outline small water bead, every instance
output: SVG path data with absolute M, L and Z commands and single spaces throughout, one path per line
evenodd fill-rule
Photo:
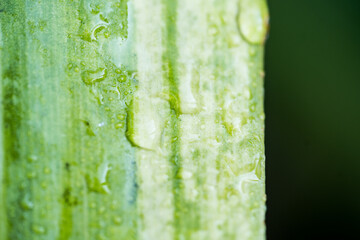
M 28 162 L 32 163 L 33 162 L 37 161 L 38 159 L 38 157 L 34 155 L 32 155 L 28 157 Z
M 122 218 L 118 216 L 117 216 L 113 218 L 113 221 L 116 225 L 120 225 L 122 222 Z
M 126 76 L 123 75 L 119 77 L 118 80 L 120 82 L 125 82 L 126 80 Z
M 258 202 L 255 202 L 252 207 L 255 209 L 258 209 L 260 205 L 259 204 Z
M 103 234 L 99 234 L 97 238 L 97 240 L 106 240 L 107 239 Z
M 115 126 L 116 129 L 119 129 L 124 127 L 124 124 L 120 122 L 121 123 L 117 123 Z
M 247 99 L 251 99 L 252 97 L 252 95 L 249 87 L 245 87 L 244 92 L 244 97 Z
M 51 169 L 47 167 L 44 168 L 44 173 L 47 174 L 51 173 Z
M 45 217 L 48 211 L 46 209 L 42 209 L 40 213 L 41 217 Z
M 107 209 L 103 206 L 102 205 L 99 209 L 99 214 L 103 214 L 106 210 Z
M 24 190 L 25 189 L 27 185 L 26 182 L 23 182 L 21 183 L 19 188 L 22 190 Z
M 255 112 L 256 108 L 254 104 L 253 103 L 250 107 L 250 111 L 253 112 Z
M 26 198 L 22 200 L 20 204 L 21 208 L 25 210 L 29 210 L 33 209 L 34 204 L 27 198 Z
M 110 206 L 111 209 L 114 210 L 118 209 L 119 205 L 119 203 L 115 200 L 113 201 L 112 202 Z
M 254 47 L 250 47 L 249 52 L 250 56 L 255 56 L 256 52 L 256 48 Z
M 124 120 L 125 119 L 125 115 L 123 114 L 118 114 L 117 117 L 119 120 Z
M 32 228 L 33 232 L 35 232 L 37 234 L 44 234 L 45 232 L 45 228 L 43 226 L 39 225 L 33 225 Z
M 265 77 L 265 72 L 264 71 L 260 71 L 260 77 L 263 78 Z
M 31 172 L 27 173 L 27 178 L 32 179 L 36 177 L 36 175 L 37 177 L 36 172 Z
M 41 187 L 44 189 L 48 188 L 47 187 L 47 183 L 45 181 L 41 183 Z

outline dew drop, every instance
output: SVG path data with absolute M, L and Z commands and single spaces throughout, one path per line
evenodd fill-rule
M 238 18 L 239 29 L 241 33 L 245 40 L 252 44 L 263 44 L 266 38 L 268 27 L 269 16 L 267 7 L 266 0 L 240 0 L 240 8 Z
M 33 202 L 31 202 L 26 196 L 21 202 L 20 204 L 22 208 L 22 209 L 26 210 L 30 210 L 33 209 Z
M 123 128 L 124 126 L 124 124 L 120 122 L 121 123 L 117 123 L 115 126 L 116 129 Z
M 117 117 L 119 120 L 124 120 L 125 119 L 125 115 L 123 114 L 118 114 Z
M 265 77 L 265 72 L 264 71 L 260 71 L 260 77 L 263 78 Z
M 111 204 L 110 206 L 112 210 L 114 210 L 118 209 L 118 205 L 119 205 L 117 201 L 115 199 Z
M 44 234 L 45 232 L 45 228 L 43 226 L 37 225 L 33 225 L 32 228 L 33 232 L 37 234 Z
M 113 218 L 113 221 L 116 225 L 120 225 L 122 222 L 122 218 L 118 216 L 117 216 Z
M 30 172 L 28 173 L 27 174 L 27 178 L 32 179 L 36 177 L 36 173 L 34 172 Z
M 106 210 L 107 209 L 103 206 L 102 205 L 99 209 L 99 214 L 103 214 Z
M 105 68 L 100 68 L 96 70 L 89 70 L 82 72 L 81 76 L 84 83 L 88 85 L 94 84 L 94 83 L 103 81 L 106 78 L 107 74 L 107 69 Z
M 37 161 L 38 160 L 37 156 L 33 155 L 32 155 L 28 157 L 28 162 L 32 163 L 33 162 Z
M 125 82 L 126 81 L 126 77 L 123 75 L 118 78 L 118 82 Z
M 45 189 L 47 188 L 47 183 L 46 182 L 42 182 L 41 185 L 42 188 Z
M 51 169 L 47 167 L 44 168 L 44 173 L 47 174 L 51 173 Z

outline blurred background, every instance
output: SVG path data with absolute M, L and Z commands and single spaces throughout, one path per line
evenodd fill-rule
M 360 0 L 303 0 L 299 1 L 279 0 L 268 0 L 271 17 L 270 37 L 267 43 L 265 61 L 266 75 L 265 86 L 267 186 L 267 235 L 269 240 L 294 239 L 360 239 L 358 231 L 360 224 L 360 56 Z

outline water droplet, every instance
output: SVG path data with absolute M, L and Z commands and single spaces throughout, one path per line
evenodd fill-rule
M 121 123 L 117 123 L 115 126 L 116 129 L 123 128 L 124 126 L 124 124 L 120 122 Z
M 122 222 L 122 218 L 117 216 L 113 218 L 113 222 L 118 225 L 120 225 Z
M 263 78 L 265 77 L 265 72 L 264 71 L 260 71 L 260 77 Z
M 47 183 L 46 182 L 42 182 L 41 185 L 42 188 L 45 189 L 47 188 Z
M 107 209 L 103 206 L 102 205 L 99 209 L 99 214 L 103 214 L 106 210 Z
M 34 155 L 32 155 L 28 157 L 28 162 L 32 163 L 33 162 L 37 161 L 38 159 L 38 157 Z
M 254 47 L 250 47 L 249 52 L 250 56 L 255 56 L 256 52 L 256 48 Z
M 33 209 L 33 202 L 30 201 L 28 197 L 25 197 L 21 202 L 20 204 L 23 209 L 25 210 L 29 210 Z
M 263 44 L 266 38 L 268 27 L 269 16 L 267 7 L 266 0 L 240 0 L 240 8 L 238 18 L 239 29 L 241 33 L 245 40 L 252 44 Z
M 106 240 L 107 239 L 103 234 L 99 234 L 97 239 L 100 240 Z
M 247 100 L 248 99 L 252 98 L 250 88 L 248 87 L 247 86 L 244 90 L 244 96 Z
M 42 226 L 38 225 L 34 225 L 33 224 L 32 229 L 36 234 L 44 234 L 45 232 L 45 228 Z
M 122 75 L 123 76 L 120 76 L 117 80 L 120 82 L 125 82 L 126 80 L 126 76 Z
M 84 83 L 88 85 L 94 84 L 94 83 L 103 81 L 106 78 L 107 74 L 107 69 L 105 68 L 100 68 L 96 70 L 89 70 L 82 72 L 81 76 Z
M 250 111 L 253 112 L 255 112 L 256 108 L 254 104 L 253 103 L 250 107 Z
M 118 114 L 117 117 L 119 120 L 124 120 L 125 119 L 125 115 L 123 114 Z
M 44 173 L 47 174 L 51 173 L 51 169 L 47 167 L 44 168 Z
M 22 190 L 26 188 L 26 182 L 22 182 L 20 185 L 20 189 L 22 189 Z
M 265 114 L 263 112 L 260 116 L 260 118 L 263 122 L 265 119 Z
M 114 210 L 118 209 L 118 205 L 119 205 L 117 201 L 115 199 L 111 204 L 111 206 L 110 206 L 112 210 Z
M 187 171 L 183 171 L 182 174 L 182 178 L 184 179 L 188 179 L 192 178 L 193 175 L 192 172 Z
M 36 177 L 36 172 L 31 172 L 27 173 L 27 178 L 32 179 Z
M 96 41 L 98 37 L 97 36 L 101 31 L 107 28 L 107 24 L 102 24 L 104 23 L 100 24 L 99 24 L 94 27 L 91 33 L 91 37 L 90 35 L 92 41 Z

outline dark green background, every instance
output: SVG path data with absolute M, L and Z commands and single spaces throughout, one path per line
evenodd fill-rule
M 290 239 L 359 239 L 360 217 L 360 136 L 360 0 L 268 0 L 271 17 L 270 37 L 266 46 L 266 73 L 265 88 L 267 179 L 268 210 L 267 215 L 267 233 L 269 240 Z

